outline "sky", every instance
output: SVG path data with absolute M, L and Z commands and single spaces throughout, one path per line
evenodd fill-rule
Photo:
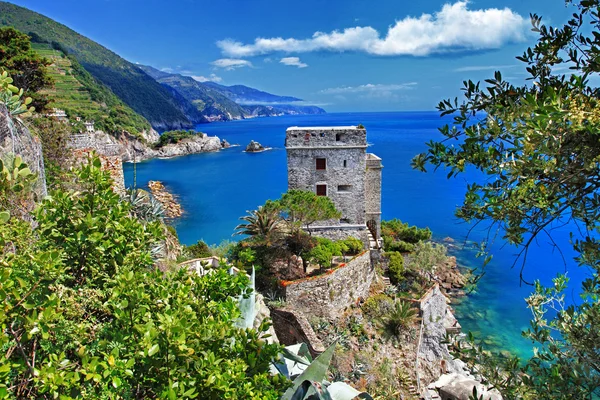
M 307 104 L 318 105 L 331 112 L 433 110 L 440 100 L 460 96 L 463 80 L 481 80 L 491 77 L 496 69 L 514 83 L 524 83 L 525 66 L 514 58 L 535 42 L 535 36 L 530 30 L 530 13 L 538 13 L 547 22 L 555 25 L 564 23 L 574 11 L 561 0 L 476 0 L 466 1 L 412 0 L 308 0 L 296 1 L 274 0 L 89 0 L 9 0 L 15 4 L 26 7 L 56 20 L 112 50 L 129 61 L 153 66 L 161 70 L 192 76 L 199 81 L 210 80 L 226 85 L 242 84 L 272 93 L 303 98 Z

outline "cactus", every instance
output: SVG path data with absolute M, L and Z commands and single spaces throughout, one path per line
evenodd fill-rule
M 23 89 L 19 89 L 12 85 L 13 80 L 5 70 L 0 76 L 0 103 L 5 104 L 10 114 L 17 117 L 19 115 L 24 117 L 29 116 L 33 113 L 35 107 L 27 107 L 33 100 L 29 97 L 22 99 L 23 93 Z

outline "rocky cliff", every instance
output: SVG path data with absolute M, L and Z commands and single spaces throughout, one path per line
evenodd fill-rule
M 129 134 L 125 132 L 115 137 L 100 131 L 93 133 L 76 135 L 72 135 L 70 139 L 70 146 L 75 149 L 82 149 L 86 148 L 96 150 L 98 153 L 108 155 L 120 155 L 123 161 L 140 161 L 153 158 L 164 157 L 173 157 L 206 152 L 214 152 L 230 146 L 226 141 L 221 141 L 217 136 L 210 136 L 200 133 L 191 138 L 184 139 L 176 143 L 158 147 L 154 147 L 160 136 L 156 131 L 152 130 L 142 133 L 141 138 Z

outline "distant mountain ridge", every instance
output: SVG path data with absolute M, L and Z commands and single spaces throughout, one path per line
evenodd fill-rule
M 286 115 L 311 114 L 322 114 L 326 111 L 316 106 L 295 105 L 290 103 L 303 101 L 299 98 L 288 96 L 280 96 L 242 85 L 227 86 L 208 81 L 204 82 L 197 81 L 191 77 L 178 74 L 172 74 L 162 71 L 150 66 L 138 65 L 144 71 L 163 85 L 177 91 L 190 102 L 195 105 L 198 109 L 209 121 L 242 119 L 247 118 Z
M 208 81 L 203 84 L 215 89 L 230 99 L 241 105 L 248 104 L 257 105 L 255 104 L 276 103 L 282 104 L 302 101 L 302 99 L 289 96 L 279 96 L 242 85 L 225 86 L 211 81 Z

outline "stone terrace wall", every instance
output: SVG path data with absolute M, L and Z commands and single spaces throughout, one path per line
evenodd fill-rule
M 368 234 L 366 225 L 339 224 L 335 226 L 320 226 L 310 227 L 308 230 L 314 235 L 336 241 L 337 240 L 343 240 L 352 237 L 359 239 L 364 243 L 366 248 L 368 248 Z
M 108 171 L 114 183 L 113 188 L 115 192 L 120 194 L 125 192 L 124 174 L 123 169 L 122 161 L 120 156 L 106 155 L 98 153 L 97 154 L 101 162 L 101 166 L 103 170 Z M 73 153 L 76 164 L 86 164 L 94 151 L 94 149 L 74 149 Z
M 367 298 L 374 274 L 369 250 L 365 252 L 350 261 L 345 265 L 325 274 L 296 281 L 284 282 L 286 303 L 289 307 L 300 311 L 309 316 L 315 315 L 321 317 L 335 319 L 347 308 L 353 304 L 360 298 Z
M 276 335 L 280 343 L 287 346 L 299 343 L 306 343 L 310 352 L 313 357 L 317 356 L 325 350 L 325 348 L 314 332 L 312 328 L 303 313 L 288 307 L 284 308 L 271 310 L 271 317 Z

